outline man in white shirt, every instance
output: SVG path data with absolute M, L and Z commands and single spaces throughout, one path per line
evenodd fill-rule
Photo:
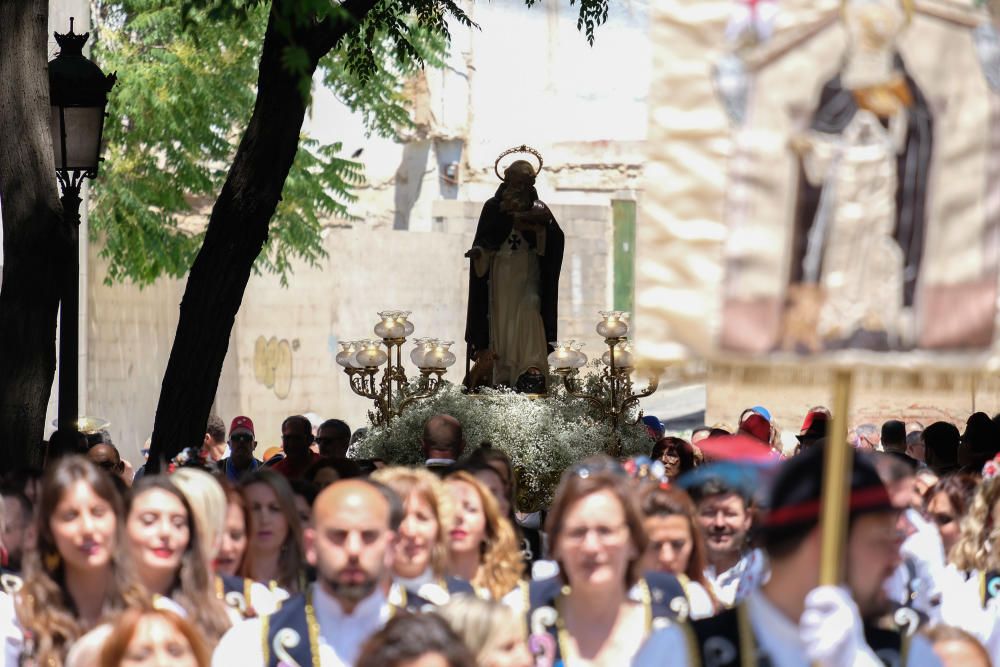
M 819 519 L 822 478 L 822 447 L 813 447 L 786 462 L 774 482 L 769 513 L 765 515 L 761 529 L 762 544 L 771 563 L 771 577 L 761 588 L 750 593 L 745 603 L 711 618 L 668 627 L 653 634 L 632 663 L 636 667 L 693 666 L 737 667 L 742 664 L 768 664 L 774 667 L 799 667 L 810 664 L 825 667 L 879 667 L 885 664 L 935 667 L 941 664 L 922 635 L 907 636 L 899 629 L 883 629 L 873 623 L 890 609 L 882 585 L 898 565 L 901 536 L 896 529 L 898 514 L 872 463 L 860 453 L 855 457 L 851 478 L 849 533 L 846 551 L 846 581 L 844 586 L 818 586 L 821 545 Z
M 706 554 L 707 561 L 705 571 L 706 579 L 712 584 L 716 598 L 725 606 L 730 606 L 740 601 L 745 594 L 752 587 L 748 585 L 751 579 L 754 587 L 759 584 L 767 567 L 759 551 L 747 549 L 748 533 L 752 525 L 752 515 L 749 505 L 750 498 L 747 490 L 736 487 L 720 477 L 710 477 L 698 485 L 688 489 L 697 509 L 697 517 L 705 536 Z
M 367 479 L 351 479 L 335 482 L 318 496 L 314 505 L 314 525 L 304 531 L 307 561 L 317 569 L 317 581 L 302 594 L 289 599 L 272 615 L 239 623 L 224 635 L 213 656 L 213 667 L 260 667 L 282 664 L 319 665 L 323 667 L 346 667 L 354 664 L 361 646 L 369 636 L 380 629 L 396 610 L 387 599 L 392 577 L 393 544 L 403 513 L 401 501 L 389 488 Z

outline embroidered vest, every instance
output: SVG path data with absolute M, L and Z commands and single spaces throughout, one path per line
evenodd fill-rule
M 746 604 L 742 603 L 734 607 L 723 611 L 715 616 L 682 624 L 686 638 L 690 666 L 695 667 L 770 667 L 773 663 L 758 647 L 749 618 Z M 887 629 L 865 625 L 865 641 L 886 667 L 900 667 L 906 665 L 910 636 L 897 628 Z
M 538 666 L 559 667 L 564 664 L 562 643 L 564 631 L 559 613 L 563 584 L 559 577 L 555 577 L 522 585 L 521 589 L 526 601 L 529 647 L 536 659 Z M 681 584 L 673 575 L 667 573 L 649 572 L 639 582 L 640 601 L 645 611 L 647 636 L 654 628 L 671 621 L 686 619 L 690 607 Z
M 994 599 L 1000 595 L 1000 572 L 997 571 L 979 572 L 980 592 L 980 597 L 981 603 L 984 608 L 990 600 Z
M 248 618 L 258 616 L 253 607 L 251 589 L 252 581 L 238 576 L 222 575 L 217 574 L 215 578 L 216 596 L 228 606 L 234 609 L 244 618 Z
M 270 667 L 319 667 L 319 647 L 320 627 L 315 615 L 311 586 L 304 594 L 298 594 L 289 598 L 273 614 L 263 617 L 261 630 L 264 664 Z M 430 603 L 400 587 L 401 603 L 389 602 L 391 616 L 402 609 L 412 612 L 419 612 Z
M 24 583 L 22 578 L 14 572 L 0 567 L 0 589 L 12 597 L 16 596 L 22 588 Z

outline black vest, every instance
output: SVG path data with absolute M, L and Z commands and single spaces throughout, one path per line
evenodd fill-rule
M 980 581 L 980 597 L 981 603 L 984 608 L 989 601 L 1000 595 L 1000 572 L 996 571 L 989 571 L 979 573 Z
M 251 591 L 252 581 L 241 577 L 228 575 L 217 574 L 215 579 L 216 593 L 217 597 L 229 607 L 233 608 L 244 618 L 254 617 L 258 615 L 253 607 Z
M 711 666 L 716 667 L 741 667 L 748 664 L 757 667 L 771 667 L 769 657 L 761 652 L 754 637 L 746 605 L 743 603 L 723 611 L 715 616 L 686 623 L 682 626 L 687 639 L 689 663 L 693 667 Z M 867 644 L 886 667 L 901 667 L 906 665 L 909 637 L 897 629 L 885 629 L 865 624 L 865 635 Z M 752 654 L 744 663 L 744 654 Z
M 534 655 L 547 657 L 550 665 L 561 665 L 563 660 L 559 639 L 559 624 L 558 620 L 559 598 L 562 593 L 563 584 L 558 576 L 521 585 L 526 597 L 527 623 L 530 649 Z M 670 574 L 659 572 L 647 572 L 639 582 L 640 598 L 647 615 L 647 635 L 656 627 L 669 621 L 682 620 L 687 618 L 689 606 L 684 590 L 677 578 Z
M 264 654 L 264 664 L 270 667 L 286 667 L 291 664 L 307 666 L 313 664 L 313 651 L 318 650 L 320 629 L 312 605 L 312 587 L 303 594 L 296 594 L 288 599 L 272 614 L 262 618 L 262 635 Z M 426 600 L 404 591 L 402 608 L 408 611 L 417 612 L 429 604 Z M 395 605 L 391 605 L 393 615 L 401 608 Z M 314 626 L 312 634 L 310 630 L 310 623 Z

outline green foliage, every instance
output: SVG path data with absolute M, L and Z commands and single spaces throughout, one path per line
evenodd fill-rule
M 258 61 L 267 17 L 267 6 L 246 5 L 247 18 L 230 16 L 221 23 L 203 13 L 191 13 L 189 30 L 181 30 L 182 10 L 161 0 L 101 0 L 94 15 L 98 30 L 94 57 L 106 71 L 118 70 L 121 75 L 109 106 L 113 116 L 105 128 L 106 151 L 101 178 L 94 182 L 94 203 L 90 219 L 92 236 L 103 241 L 102 255 L 111 261 L 106 282 L 130 280 L 145 286 L 161 275 L 185 276 L 201 244 L 206 211 L 219 192 L 255 100 Z M 323 219 L 333 216 L 348 220 L 351 189 L 363 179 L 360 164 L 336 157 L 340 144 L 326 145 L 304 136 L 272 222 L 268 243 L 254 268 L 274 272 L 286 283 L 294 258 L 313 264 L 325 255 L 321 234 Z
M 144 286 L 161 276 L 185 276 L 202 242 L 206 211 L 219 192 L 255 101 L 258 60 L 272 0 L 93 0 L 94 58 L 105 71 L 119 71 L 119 83 L 111 96 L 101 177 L 94 182 L 90 227 L 93 239 L 103 241 L 102 256 L 109 260 L 108 282 L 129 280 Z M 373 0 L 363 17 L 320 63 L 323 80 L 350 109 L 361 115 L 368 131 L 392 138 L 411 123 L 403 83 L 423 66 L 441 67 L 450 40 L 449 21 L 478 28 L 454 0 Z M 351 188 L 362 181 L 361 165 L 335 157 L 341 146 L 324 145 L 304 136 L 255 269 L 276 273 L 286 285 L 294 259 L 313 264 L 325 255 L 321 235 L 323 220 L 332 216 L 348 219 Z M 354 22 L 344 5 L 365 6 L 364 0 L 274 0 L 276 29 L 291 37 L 292 28 L 321 21 Z M 592 45 L 595 27 L 607 20 L 608 0 L 579 0 L 579 25 Z M 308 97 L 312 83 L 305 45 L 292 42 L 281 56 L 288 71 L 301 74 L 302 94 Z
M 572 464 L 592 455 L 604 452 L 612 440 L 611 428 L 586 401 L 567 396 L 557 378 L 550 377 L 550 386 L 555 388 L 547 398 L 539 399 L 509 391 L 487 390 L 475 395 L 463 394 L 461 386 L 446 384 L 433 397 L 413 404 L 387 426 L 373 428 L 351 451 L 352 457 L 381 458 L 392 464 L 413 465 L 423 463 L 420 443 L 424 421 L 434 414 L 450 414 L 461 422 L 470 449 L 487 440 L 510 457 L 519 479 L 519 507 L 524 510 L 538 509 L 549 504 L 562 472 Z M 649 454 L 651 442 L 643 425 L 626 425 L 619 429 L 623 455 Z

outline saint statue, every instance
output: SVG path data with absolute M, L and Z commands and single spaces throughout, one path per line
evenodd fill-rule
M 913 308 L 925 234 L 928 180 L 933 140 L 933 116 L 921 90 L 906 69 L 894 43 L 913 13 L 909 0 L 843 0 L 843 16 L 850 42 L 841 71 L 823 87 L 809 130 L 793 139 L 792 146 L 802 161 L 796 221 L 796 239 L 784 343 L 787 350 L 808 340 L 811 349 L 850 347 L 897 350 L 912 345 L 915 334 Z M 798 327 L 807 319 L 815 329 L 804 337 L 790 334 L 789 322 Z
M 537 151 L 525 145 L 504 152 L 495 162 L 495 171 L 502 182 L 495 195 L 484 203 L 471 249 L 465 255 L 471 262 L 466 335 L 468 354 L 476 364 L 465 383 L 471 390 L 480 385 L 505 386 L 531 393 L 544 393 L 550 340 L 556 341 L 558 286 L 565 241 L 563 233 L 547 206 L 539 200 L 534 184 L 543 162 Z M 538 168 L 524 160 L 516 160 L 507 167 L 501 178 L 498 168 L 500 159 L 512 153 L 531 154 L 538 160 Z

